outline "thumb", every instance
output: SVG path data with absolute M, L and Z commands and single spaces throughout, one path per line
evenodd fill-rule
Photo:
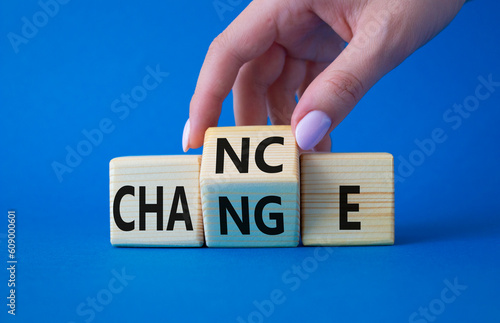
M 334 61 L 321 73 L 309 85 L 298 102 L 291 120 L 292 127 L 298 146 L 304 150 L 310 150 L 317 146 L 317 150 L 330 150 L 324 144 L 323 138 L 329 134 L 349 113 L 368 90 L 386 73 L 391 69 L 385 54 L 382 49 L 376 49 L 377 45 L 370 44 L 371 40 L 362 44 L 354 37 L 350 43 Z

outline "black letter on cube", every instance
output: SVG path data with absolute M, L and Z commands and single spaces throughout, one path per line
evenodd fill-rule
M 249 152 L 250 138 L 242 138 L 241 157 L 241 161 L 238 157 L 231 146 L 226 138 L 217 138 L 216 163 L 216 174 L 220 174 L 224 173 L 224 151 L 226 151 L 229 156 L 240 173 L 248 173 L 249 163 Z
M 140 186 L 139 189 L 140 190 L 139 195 L 139 230 L 143 231 L 146 230 L 146 225 L 145 214 L 148 212 L 157 213 L 157 230 L 159 231 L 163 230 L 163 186 L 157 186 L 157 204 L 146 204 L 146 197 L 145 186 Z
M 283 168 L 283 164 L 276 166 L 271 166 L 266 163 L 264 159 L 264 153 L 266 148 L 271 144 L 275 143 L 279 144 L 284 145 L 284 137 L 270 137 L 265 139 L 260 143 L 256 149 L 255 156 L 255 160 L 256 164 L 261 171 L 268 173 L 278 173 L 282 172 Z
M 360 186 L 340 186 L 340 203 L 339 208 L 340 214 L 339 218 L 340 222 L 339 227 L 340 230 L 361 230 L 361 222 L 348 222 L 348 211 L 355 212 L 359 212 L 359 204 L 348 204 L 348 194 L 360 194 Z
M 131 222 L 125 222 L 122 218 L 120 212 L 120 204 L 123 197 L 128 194 L 134 196 L 135 192 L 134 187 L 128 185 L 120 188 L 117 192 L 114 199 L 113 206 L 113 214 L 115 222 L 119 229 L 123 231 L 133 231 L 135 226 L 134 223 L 136 221 L 132 220 Z
M 184 221 L 186 226 L 186 230 L 193 231 L 193 228 L 186 196 L 185 189 L 183 186 L 177 186 L 174 195 L 171 210 L 167 227 L 167 231 L 171 231 L 175 229 L 174 228 L 175 221 Z M 181 201 L 182 213 L 177 213 L 179 198 Z
M 242 216 L 241 220 L 229 200 L 226 196 L 219 196 L 219 202 L 220 224 L 221 235 L 228 235 L 227 214 L 226 210 L 229 212 L 235 223 L 238 227 L 241 233 L 245 235 L 249 235 L 250 233 L 249 210 L 248 196 L 241 196 Z
M 268 227 L 264 222 L 262 217 L 262 213 L 263 209 L 267 204 L 272 203 L 276 204 L 281 205 L 281 197 L 277 196 L 266 196 L 260 200 L 257 204 L 255 208 L 255 220 L 256 224 L 260 231 L 268 235 L 278 235 L 284 232 L 284 222 L 283 213 L 277 213 L 273 212 L 269 214 L 270 219 L 276 221 L 276 227 L 272 228 Z

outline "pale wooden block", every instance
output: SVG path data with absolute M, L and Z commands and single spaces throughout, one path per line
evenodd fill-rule
M 200 199 L 199 180 L 199 175 L 201 156 L 197 155 L 185 155 L 183 156 L 160 156 L 122 157 L 111 160 L 110 165 L 110 225 L 111 243 L 116 246 L 173 247 L 198 247 L 204 245 L 204 233 Z M 143 221 L 141 221 L 141 203 L 144 211 Z
M 314 245 L 328 246 L 347 245 L 379 245 L 394 244 L 394 183 L 393 158 L 391 154 L 385 153 L 309 153 L 301 155 L 301 219 L 302 241 L 305 246 Z M 347 218 L 341 217 L 345 220 L 341 226 L 340 204 L 342 199 L 340 195 L 341 187 L 353 187 L 343 189 L 343 215 L 347 214 Z M 356 187 L 360 188 L 358 193 Z
M 249 126 L 245 127 L 228 127 L 210 128 L 206 131 L 200 177 L 204 226 L 207 246 L 212 247 L 293 247 L 298 245 L 300 232 L 299 161 L 299 152 L 290 126 Z M 248 151 L 248 158 L 243 157 L 242 151 Z M 219 167 L 217 167 L 217 156 L 219 156 Z M 245 145 L 249 149 L 241 149 Z M 226 146 L 226 150 L 221 149 Z

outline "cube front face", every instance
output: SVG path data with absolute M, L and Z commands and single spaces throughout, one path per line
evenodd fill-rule
M 206 245 L 212 247 L 293 247 L 298 245 L 300 234 L 299 154 L 290 126 L 265 126 L 263 127 L 247 127 L 211 128 L 206 132 L 200 178 Z
M 322 154 L 302 154 L 301 159 L 301 219 L 302 241 L 305 246 L 312 245 L 332 246 L 341 245 L 381 245 L 394 243 L 394 183 L 393 160 L 392 155 L 384 153 L 347 154 L 326 153 Z
M 184 156 L 162 156 L 122 157 L 113 159 L 110 163 L 110 213 L 111 243 L 116 246 L 197 247 L 204 245 L 204 233 L 200 200 L 199 179 L 201 156 L 186 155 Z

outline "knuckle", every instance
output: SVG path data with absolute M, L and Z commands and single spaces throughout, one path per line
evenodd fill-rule
M 326 80 L 328 86 L 331 93 L 335 94 L 338 97 L 345 102 L 352 105 L 356 104 L 360 99 L 364 90 L 362 82 L 355 76 L 352 73 L 340 71 L 336 71 L 333 75 Z
M 220 48 L 224 48 L 227 41 L 226 36 L 223 34 L 225 33 L 220 33 L 212 42 L 209 47 L 209 52 L 217 52 Z
M 240 48 L 236 48 L 234 42 L 234 37 L 230 36 L 230 31 L 231 30 L 227 29 L 216 37 L 212 42 L 209 47 L 209 51 L 210 55 L 214 56 L 227 55 L 232 59 L 240 65 L 244 65 L 245 61 L 244 57 L 242 57 L 241 50 Z

